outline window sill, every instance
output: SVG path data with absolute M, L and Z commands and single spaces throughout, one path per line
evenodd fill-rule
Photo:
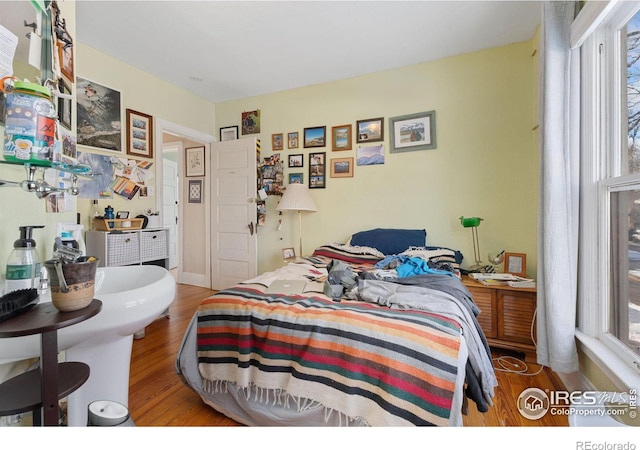
M 579 330 L 576 330 L 576 337 L 581 344 L 581 348 L 591 361 L 593 361 L 620 391 L 626 391 L 632 388 L 640 389 L 640 373 L 629 366 L 597 339 L 587 335 Z

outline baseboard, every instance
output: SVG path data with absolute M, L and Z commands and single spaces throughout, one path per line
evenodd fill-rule
M 198 274 L 194 273 L 182 272 L 179 281 L 181 284 L 185 284 L 208 288 L 206 277 L 204 274 Z

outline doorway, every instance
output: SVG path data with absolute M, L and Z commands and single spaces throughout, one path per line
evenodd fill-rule
M 165 199 L 164 190 L 165 181 L 164 154 L 158 155 L 156 159 L 156 207 L 161 213 L 162 222 L 165 227 L 169 222 L 177 220 L 177 229 L 175 238 L 176 266 L 172 271 L 176 277 L 177 282 L 209 288 L 211 284 L 210 267 L 210 243 L 209 232 L 210 228 L 209 219 L 209 206 L 207 201 L 202 204 L 202 219 L 198 218 L 194 220 L 189 206 L 185 207 L 185 187 L 188 182 L 184 174 L 184 148 L 195 145 L 205 146 L 206 156 L 210 151 L 211 144 L 215 141 L 215 137 L 157 118 L 154 134 L 155 141 L 163 144 L 156 148 L 163 149 L 167 146 L 169 152 L 175 152 L 176 163 L 175 168 L 175 174 L 167 173 L 168 178 L 177 177 L 178 195 L 176 208 L 166 208 L 165 203 L 171 199 Z M 209 187 L 209 180 L 207 176 L 203 180 L 204 193 Z M 210 173 L 209 160 L 205 157 L 205 167 L 206 173 Z

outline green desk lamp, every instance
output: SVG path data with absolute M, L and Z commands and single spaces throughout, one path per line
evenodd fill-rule
M 461 216 L 460 221 L 463 227 L 467 228 L 471 228 L 472 234 L 474 254 L 475 264 L 470 267 L 469 270 L 471 272 L 481 272 L 486 270 L 486 265 L 481 261 L 478 234 L 478 227 L 483 219 L 478 217 L 467 217 Z

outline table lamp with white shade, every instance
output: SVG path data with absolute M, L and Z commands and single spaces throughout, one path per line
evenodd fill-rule
M 303 256 L 303 245 L 302 222 L 302 212 L 316 212 L 317 210 L 308 188 L 305 184 L 299 183 L 292 183 L 287 186 L 276 210 L 281 211 L 295 211 L 298 213 L 299 223 L 299 256 Z

